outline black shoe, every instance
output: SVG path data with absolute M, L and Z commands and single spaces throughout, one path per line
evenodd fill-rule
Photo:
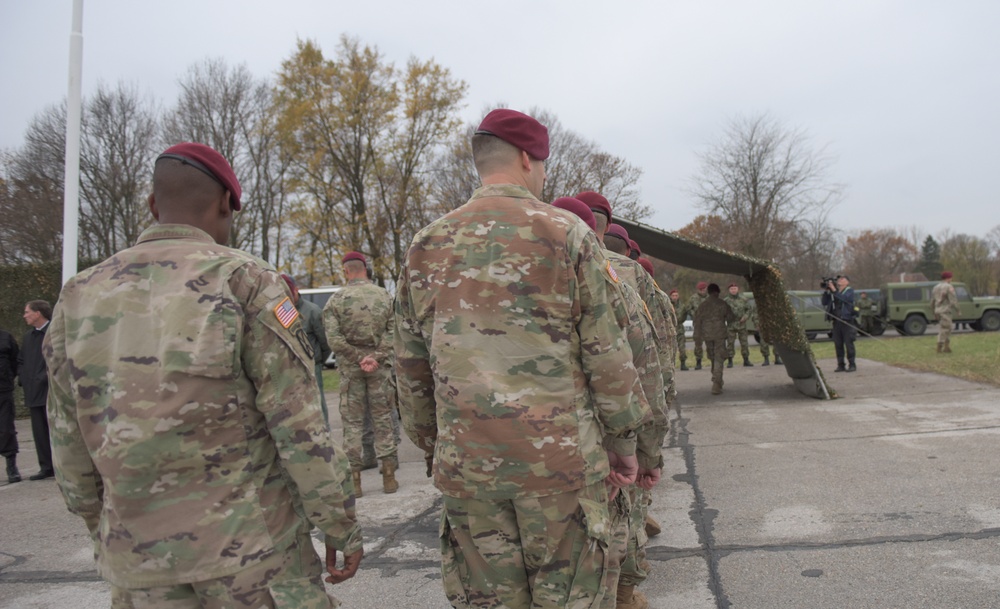
M 689 369 L 686 364 L 685 362 L 682 362 L 680 366 L 680 370 L 683 371 L 688 371 Z
M 845 366 L 843 365 L 838 365 L 834 372 L 845 372 L 846 370 Z
M 749 360 L 747 357 L 743 358 L 743 366 L 746 367 L 753 367 L 753 365 Z
M 16 457 L 7 457 L 6 459 L 8 482 L 11 484 L 19 482 L 23 479 L 21 476 L 16 465 Z
M 769 366 L 770 364 L 769 359 L 768 357 L 764 357 L 764 362 L 763 360 L 762 366 Z
M 42 470 L 36 474 L 29 477 L 29 480 L 34 481 L 41 480 L 54 477 L 54 470 Z
M 732 368 L 733 366 L 733 362 L 732 358 L 728 358 L 727 363 L 727 368 Z
M 848 369 L 847 367 L 847 372 L 856 372 L 857 369 L 855 364 L 854 363 L 850 363 Z
M 695 370 L 701 370 L 702 368 L 701 358 L 697 358 L 696 361 Z

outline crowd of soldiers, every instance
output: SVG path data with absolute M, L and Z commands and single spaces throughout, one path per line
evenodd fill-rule
M 137 244 L 71 279 L 61 293 L 44 346 L 52 386 L 48 404 L 56 477 L 69 509 L 83 518 L 94 540 L 98 570 L 112 585 L 113 607 L 158 606 L 182 599 L 184 606 L 328 607 L 335 603 L 322 585 L 352 578 L 364 556 L 355 510 L 365 463 L 364 418 L 370 416 L 386 494 L 397 492 L 395 410 L 408 437 L 427 454 L 428 474 L 442 493 L 441 558 L 444 593 L 454 607 L 649 607 L 638 587 L 649 576 L 644 545 L 660 528 L 647 514 L 652 490 L 661 480 L 669 411 L 676 397 L 674 363 L 687 370 L 683 319 L 694 316 L 696 369 L 701 369 L 703 341 L 712 366 L 713 394 L 722 392 L 722 371 L 739 339 L 745 367 L 750 365 L 745 324 L 753 315 L 734 284 L 726 301 L 717 285 L 702 284 L 683 308 L 678 291 L 663 292 L 653 277 L 653 266 L 615 218 L 607 197 L 590 190 L 546 204 L 540 200 L 549 148 L 547 128 L 528 115 L 505 109 L 489 112 L 472 137 L 473 160 L 482 183 L 468 203 L 426 226 L 413 238 L 393 297 L 369 279 L 364 254 L 350 251 L 342 260 L 346 284 L 320 312 L 300 299 L 295 282 L 249 254 L 226 247 L 242 190 L 228 162 L 215 150 L 193 142 L 172 146 L 156 159 L 149 207 L 158 224 L 144 231 Z M 332 349 L 340 369 L 343 446 L 332 440 L 322 391 L 322 363 Z M 315 527 L 326 541 L 325 566 L 314 554 L 308 535 Z

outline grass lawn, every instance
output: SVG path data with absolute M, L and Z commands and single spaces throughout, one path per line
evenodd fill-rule
M 973 381 L 1000 385 L 1000 332 L 976 332 L 972 333 L 953 334 L 951 340 L 952 354 L 936 354 L 936 333 L 917 337 L 889 337 L 867 338 L 856 341 L 857 357 L 876 361 L 913 370 L 933 372 Z M 818 359 L 835 358 L 834 342 L 811 343 L 814 355 Z
M 335 392 L 339 391 L 339 386 L 340 378 L 339 371 L 335 369 L 324 369 L 323 373 L 323 384 L 324 392 Z

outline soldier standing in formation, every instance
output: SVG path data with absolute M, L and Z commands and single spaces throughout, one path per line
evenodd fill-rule
M 324 308 L 323 314 L 328 340 L 336 356 L 341 375 L 340 388 L 340 410 L 343 428 L 345 449 L 351 465 L 356 495 L 361 498 L 362 444 L 365 410 L 370 410 L 375 434 L 375 453 L 381 464 L 384 493 L 395 493 L 398 489 L 395 473 L 398 463 L 392 413 L 396 406 L 395 393 L 392 389 L 393 327 L 392 299 L 385 289 L 372 283 L 367 277 L 366 260 L 360 252 L 349 252 L 342 259 L 347 286 L 331 295 Z
M 749 352 L 748 335 L 746 327 L 750 314 L 748 301 L 741 296 L 739 286 L 733 282 L 728 288 L 728 294 L 724 300 L 733 311 L 736 317 L 736 322 L 728 326 L 727 345 L 728 356 L 727 367 L 732 369 L 736 343 L 739 339 L 744 368 L 754 366 L 749 360 Z
M 871 300 L 866 292 L 862 292 L 858 298 L 856 303 L 859 319 L 859 329 L 867 336 L 871 336 L 874 326 L 875 309 L 876 303 Z
M 641 399 L 641 388 L 626 336 L 609 309 L 609 292 L 620 288 L 593 232 L 581 221 L 540 201 L 549 147 L 546 127 L 523 113 L 502 109 L 487 114 L 472 138 L 473 158 L 482 183 L 469 202 L 427 226 L 413 238 L 399 281 L 396 300 L 396 362 L 401 411 L 406 432 L 421 449 L 434 450 L 434 483 L 444 494 L 442 516 L 442 575 L 447 597 L 454 607 L 503 606 L 513 609 L 598 606 L 608 592 L 607 550 L 611 528 L 606 482 L 620 488 L 636 482 L 636 432 L 651 414 Z
M 701 304 L 707 300 L 708 296 L 707 291 L 708 283 L 703 281 L 696 284 L 696 293 L 689 298 L 686 309 L 690 314 L 694 323 L 695 329 L 693 337 L 694 345 L 693 350 L 696 362 L 695 365 L 695 370 L 700 370 L 702 367 L 704 337 L 699 335 L 697 330 L 698 326 L 697 312 Z
M 240 210 L 240 185 L 226 159 L 203 144 L 185 143 L 168 148 L 155 163 L 149 207 L 158 224 L 143 231 L 136 245 L 77 275 L 64 286 L 44 345 L 52 383 L 48 404 L 58 484 L 70 511 L 83 518 L 94 541 L 98 570 L 112 584 L 112 607 L 196 606 L 324 608 L 334 606 L 323 585 L 322 570 L 309 533 L 313 525 L 325 533 L 327 582 L 336 583 L 353 577 L 364 554 L 346 458 L 332 440 L 322 416 L 310 343 L 281 276 L 257 257 L 228 247 L 234 214 Z M 336 568 L 337 550 L 345 554 L 344 569 Z
M 300 319 L 308 337 L 314 356 L 314 369 L 321 400 L 322 411 L 324 419 L 329 427 L 329 420 L 328 409 L 325 398 L 323 382 L 323 371 L 325 362 L 332 352 L 327 340 L 322 318 L 322 309 L 317 305 L 301 297 L 295 281 L 289 274 L 282 274 L 281 276 L 289 288 L 293 302 L 300 315 Z
M 695 313 L 695 335 L 703 337 L 711 364 L 713 386 L 711 390 L 712 394 L 721 394 L 723 390 L 723 369 L 729 356 L 727 348 L 728 326 L 735 323 L 737 319 L 731 308 L 719 296 L 721 291 L 718 285 L 713 283 L 707 287 L 707 297 L 699 306 Z
M 686 306 L 680 304 L 680 296 L 679 292 L 676 288 L 670 290 L 669 297 L 676 314 L 676 346 L 679 356 L 680 370 L 685 371 L 689 370 L 686 364 L 687 354 L 686 344 L 687 340 L 684 328 L 684 322 L 687 318 L 688 312 Z
M 937 353 L 952 353 L 950 346 L 950 340 L 953 324 L 953 315 L 960 313 L 957 296 L 954 288 L 951 284 L 953 279 L 953 273 L 945 270 L 941 275 L 941 281 L 932 290 L 932 303 L 935 318 L 939 323 L 939 330 L 937 340 Z

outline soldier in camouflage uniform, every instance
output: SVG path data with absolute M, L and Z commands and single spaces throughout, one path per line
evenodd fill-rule
M 730 307 L 719 297 L 720 289 L 718 285 L 713 283 L 708 286 L 707 292 L 708 296 L 695 313 L 695 333 L 704 338 L 708 355 L 711 361 L 712 379 L 713 383 L 712 394 L 721 394 L 723 389 L 723 369 L 729 353 L 727 349 L 728 326 L 736 322 L 737 318 Z
M 288 286 L 295 306 L 299 313 L 302 324 L 305 330 L 314 354 L 314 369 L 321 398 L 321 405 L 324 419 L 329 427 L 328 409 L 325 398 L 323 382 L 323 376 L 324 364 L 331 353 L 322 319 L 322 308 L 306 299 L 301 298 L 295 281 L 290 275 L 282 274 L 282 278 Z
M 952 285 L 953 275 L 950 271 L 944 271 L 941 275 L 941 281 L 932 290 L 932 303 L 935 319 L 939 321 L 939 331 L 937 339 L 937 353 L 952 353 L 950 346 L 950 338 L 953 326 L 953 315 L 958 314 L 960 310 L 956 293 Z
M 707 291 L 708 283 L 703 281 L 696 284 L 696 293 L 691 296 L 687 304 L 686 310 L 690 314 L 696 328 L 693 335 L 694 346 L 693 350 L 696 361 L 695 370 L 700 370 L 702 367 L 704 337 L 700 336 L 697 331 L 697 312 L 700 306 L 708 297 Z
M 863 334 L 867 336 L 871 336 L 874 326 L 874 320 L 876 313 L 875 309 L 876 303 L 869 298 L 867 293 L 862 292 L 856 302 L 856 307 L 858 311 L 858 325 Z
M 749 306 L 750 312 L 750 318 L 757 329 L 759 337 L 759 342 L 760 352 L 763 358 L 762 366 L 770 366 L 770 358 L 771 346 L 765 337 L 764 331 L 760 324 L 758 312 L 756 304 Z M 775 364 L 780 366 L 783 362 L 775 349 Z
M 365 257 L 357 252 L 350 252 L 343 257 L 343 268 L 348 285 L 330 296 L 323 311 L 328 340 L 336 355 L 341 376 L 340 391 L 340 408 L 346 452 L 351 465 L 357 497 L 361 497 L 362 445 L 365 411 L 370 411 L 375 435 L 375 453 L 381 464 L 384 493 L 395 493 L 399 488 L 394 474 L 398 465 L 397 448 L 392 417 L 396 404 L 392 381 L 392 358 L 393 324 L 392 299 L 385 289 L 374 284 L 367 278 Z
M 93 538 L 98 570 L 113 586 L 112 607 L 331 607 L 337 602 L 325 592 L 321 565 L 308 534 L 314 525 L 326 535 L 328 582 L 342 581 L 354 575 L 363 553 L 346 459 L 331 438 L 320 409 L 310 345 L 283 280 L 266 262 L 228 246 L 232 218 L 240 208 L 238 181 L 224 158 L 206 145 L 185 143 L 171 147 L 156 160 L 149 206 L 159 224 L 143 231 L 136 245 L 77 275 L 63 287 L 44 347 L 52 383 L 48 405 L 58 483 L 70 511 L 83 518 Z M 346 553 L 345 569 L 336 569 L 336 550 Z
M 686 346 L 687 338 L 685 334 L 683 322 L 687 319 L 688 312 L 686 305 L 680 304 L 680 295 L 678 289 L 672 289 L 669 294 L 669 297 L 676 314 L 676 349 L 679 355 L 679 361 L 680 365 L 679 370 L 684 371 L 689 370 L 686 364 L 687 354 Z
M 444 494 L 441 529 L 442 573 L 446 596 L 454 607 L 563 608 L 597 607 L 605 595 L 611 525 L 605 480 L 618 488 L 634 483 L 637 474 L 636 431 L 649 415 L 626 336 L 616 321 L 624 313 L 611 311 L 609 292 L 620 291 L 594 233 L 577 217 L 539 201 L 548 150 L 547 129 L 532 118 L 512 110 L 494 110 L 484 119 L 472 139 L 473 158 L 483 184 L 466 204 L 424 228 L 413 238 L 399 281 L 395 306 L 397 381 L 404 429 L 420 448 L 434 451 L 434 483 Z
M 729 355 L 727 367 L 732 368 L 736 342 L 739 339 L 744 368 L 754 366 L 749 360 L 749 346 L 746 325 L 750 315 L 748 301 L 740 295 L 740 287 L 734 283 L 728 287 L 729 294 L 723 299 L 733 311 L 736 317 L 736 322 L 728 327 L 727 348 Z

